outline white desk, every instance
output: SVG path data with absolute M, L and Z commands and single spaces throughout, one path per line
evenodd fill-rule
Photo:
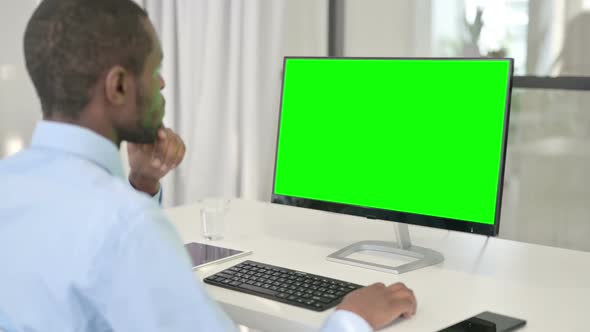
M 367 285 L 377 281 L 386 283 L 403 282 L 415 291 L 418 301 L 418 313 L 414 318 L 397 322 L 385 330 L 394 332 L 419 331 L 432 332 L 486 310 L 526 319 L 528 326 L 521 331 L 590 331 L 590 326 L 585 324 L 590 306 L 590 253 L 534 245 L 463 233 L 414 226 L 410 226 L 410 233 L 414 244 L 438 250 L 446 256 L 442 264 L 399 275 L 395 275 L 327 261 L 326 256 L 351 243 L 366 239 L 394 240 L 393 223 L 286 206 L 241 200 L 233 200 L 226 221 L 225 239 L 215 243 L 233 248 L 252 250 L 253 254 L 242 259 L 206 268 L 195 274 L 201 278 L 248 259 Z M 313 331 L 318 329 L 330 311 L 319 313 L 214 286 L 206 285 L 208 291 L 223 307 L 236 322 L 263 331 Z M 168 215 L 185 242 L 209 242 L 201 237 L 199 208 L 198 204 L 166 210 Z M 386 258 L 374 256 L 375 261 Z

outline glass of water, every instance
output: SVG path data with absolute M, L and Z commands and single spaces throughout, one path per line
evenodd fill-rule
M 229 205 L 229 200 L 225 199 L 207 199 L 202 201 L 202 206 L 200 211 L 202 224 L 202 235 L 209 240 L 219 240 L 223 239 L 225 224 L 225 217 L 227 213 Z

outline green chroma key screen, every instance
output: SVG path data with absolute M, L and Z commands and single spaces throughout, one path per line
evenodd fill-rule
M 446 59 L 286 58 L 285 65 L 274 188 L 274 194 L 373 208 L 455 219 L 484 224 L 494 224 L 498 196 L 508 92 L 512 63 L 508 60 Z

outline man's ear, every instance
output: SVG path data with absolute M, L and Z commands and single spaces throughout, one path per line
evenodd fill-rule
M 132 93 L 132 78 L 129 72 L 120 66 L 115 66 L 108 71 L 105 80 L 105 95 L 108 102 L 112 104 L 117 106 L 121 106 L 126 104 Z

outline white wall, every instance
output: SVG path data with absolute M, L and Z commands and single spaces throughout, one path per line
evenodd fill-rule
M 452 48 L 457 47 L 463 27 L 464 0 L 446 0 L 442 1 L 426 0 L 345 0 L 344 43 L 344 54 L 348 56 L 417 56 L 421 57 L 438 56 L 457 56 Z
M 37 0 L 0 0 L 0 127 L 0 159 L 12 153 L 20 147 L 29 143 L 31 134 L 36 121 L 40 118 L 41 114 L 39 103 L 36 94 L 28 76 L 24 63 L 22 40 L 26 24 L 29 18 L 37 4 Z
M 418 53 L 428 52 L 431 43 L 423 41 L 430 41 L 430 0 L 346 0 L 344 4 L 344 55 L 349 56 L 414 56 Z
M 322 56 L 327 55 L 328 37 L 328 0 L 288 0 L 286 7 L 286 12 L 284 49 L 283 54 L 289 56 Z

